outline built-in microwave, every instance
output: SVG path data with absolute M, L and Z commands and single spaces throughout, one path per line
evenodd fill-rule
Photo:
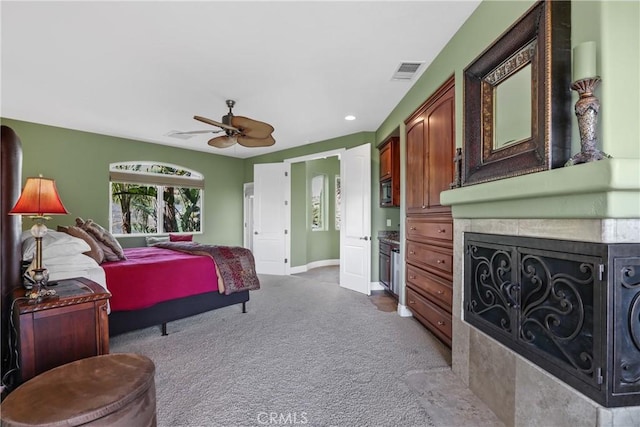
M 380 182 L 380 206 L 393 206 L 392 191 L 392 180 L 388 179 Z

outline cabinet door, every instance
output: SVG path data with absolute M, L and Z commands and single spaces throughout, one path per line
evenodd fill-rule
M 379 275 L 380 275 L 379 279 L 382 284 L 388 288 L 390 287 L 390 275 L 391 273 L 390 256 L 386 255 L 381 252 L 379 256 Z
M 22 380 L 25 381 L 34 376 L 49 369 L 80 359 L 98 355 L 98 338 L 96 332 L 96 314 L 93 301 L 80 304 L 28 313 L 20 317 L 21 349 L 21 360 L 23 368 L 21 374 Z
M 380 181 L 392 178 L 392 143 L 387 143 L 381 148 L 380 153 Z
M 427 190 L 426 188 L 427 205 L 430 209 L 442 207 L 440 200 L 440 193 L 449 189 L 450 184 L 453 180 L 453 162 L 455 141 L 454 136 L 454 90 L 452 86 L 426 113 L 425 118 L 427 125 L 427 135 L 428 152 L 426 174 Z
M 407 131 L 407 138 L 406 145 L 407 149 L 406 158 L 406 201 L 407 205 L 406 209 L 408 214 L 414 213 L 423 213 L 426 208 L 424 195 L 425 191 L 424 175 L 425 157 L 426 155 L 424 143 L 424 123 L 422 119 L 418 119 Z

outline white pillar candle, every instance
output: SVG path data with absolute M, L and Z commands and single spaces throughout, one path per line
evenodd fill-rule
M 592 41 L 584 42 L 576 46 L 573 50 L 573 81 L 576 81 L 597 76 L 596 67 L 596 44 L 593 40 Z

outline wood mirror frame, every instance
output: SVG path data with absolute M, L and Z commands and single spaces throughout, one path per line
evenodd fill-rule
M 540 171 L 563 166 L 571 153 L 571 1 L 539 1 L 464 70 L 464 140 L 462 185 L 468 185 Z M 527 64 L 531 64 L 531 137 L 500 148 L 494 148 L 493 134 L 495 89 L 499 83 Z

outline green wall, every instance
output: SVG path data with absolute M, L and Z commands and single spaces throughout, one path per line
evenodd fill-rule
M 109 163 L 142 160 L 171 163 L 201 172 L 205 179 L 203 233 L 193 236 L 198 242 L 227 245 L 241 245 L 243 224 L 243 160 L 143 142 L 2 118 L 2 124 L 12 127 L 22 141 L 23 151 L 23 178 L 40 174 L 55 179 L 62 200 L 70 214 L 63 216 L 55 216 L 46 224 L 53 229 L 58 225 L 70 225 L 76 217 L 91 218 L 108 229 L 109 223 Z M 119 239 L 124 246 L 142 246 L 144 241 L 141 237 L 126 237 Z M 24 221 L 23 228 L 29 228 L 30 224 Z
M 326 140 L 279 151 L 246 159 L 245 166 L 245 182 L 253 182 L 253 167 L 255 164 L 268 163 L 275 163 L 290 159 L 307 156 L 328 151 L 344 148 L 352 148 L 367 143 L 373 143 L 375 136 L 375 132 L 362 132 Z M 374 159 L 374 151 L 377 155 L 377 150 L 372 144 L 372 158 L 379 166 L 379 159 Z M 379 167 L 378 165 L 375 172 L 377 175 Z M 372 163 L 372 172 L 374 167 Z
M 291 261 L 290 265 L 294 267 L 306 265 L 308 261 L 307 252 L 307 187 L 306 174 L 307 162 L 298 162 L 291 165 L 291 243 L 291 252 L 290 250 Z

